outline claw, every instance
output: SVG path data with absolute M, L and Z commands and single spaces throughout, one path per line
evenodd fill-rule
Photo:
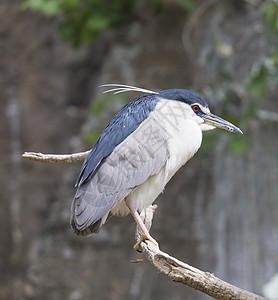
M 147 258 L 143 258 L 141 259 L 131 260 L 132 263 L 140 263 L 144 262 L 148 260 Z
M 158 244 L 154 238 L 153 239 L 149 233 L 147 234 L 141 233 L 141 237 L 140 238 L 136 243 L 133 248 L 137 251 L 141 252 L 140 251 L 140 246 L 141 242 L 145 242 L 143 241 L 148 240 L 151 242 L 157 247 L 158 247 Z

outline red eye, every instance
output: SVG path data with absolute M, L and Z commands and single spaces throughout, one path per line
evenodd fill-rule
M 199 111 L 200 109 L 201 108 L 197 105 L 193 105 L 192 108 L 195 113 Z

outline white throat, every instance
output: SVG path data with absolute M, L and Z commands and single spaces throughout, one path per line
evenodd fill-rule
M 161 115 L 162 119 L 161 121 L 164 127 L 165 131 L 169 135 L 168 144 L 170 155 L 169 159 L 166 165 L 166 182 L 168 182 L 181 166 L 182 166 L 197 152 L 201 145 L 202 139 L 202 130 L 196 115 L 192 110 L 190 106 L 182 102 L 178 101 L 164 99 L 160 99 L 156 111 Z

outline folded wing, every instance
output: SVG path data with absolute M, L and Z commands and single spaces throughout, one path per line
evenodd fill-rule
M 103 222 L 102 218 L 106 219 L 109 212 L 121 201 L 135 189 L 144 182 L 151 176 L 158 173 L 165 164 L 169 155 L 168 147 L 167 146 L 169 137 L 154 113 L 150 113 L 148 117 L 130 134 L 118 145 L 114 149 L 110 154 L 101 160 L 89 179 L 84 182 L 79 186 L 72 204 L 72 210 L 71 223 L 76 233 L 87 234 L 94 232 L 98 232 Z

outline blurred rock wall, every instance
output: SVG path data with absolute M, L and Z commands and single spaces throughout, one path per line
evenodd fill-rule
M 209 298 L 187 287 L 175 284 L 160 274 L 148 263 L 133 264 L 129 261 L 140 256 L 133 251 L 135 225 L 131 217 L 111 219 L 102 229 L 99 235 L 89 238 L 75 237 L 69 227 L 69 215 L 71 200 L 75 192 L 74 185 L 81 164 L 41 164 L 23 160 L 19 157 L 24 150 L 51 153 L 68 153 L 86 150 L 92 146 L 83 140 L 85 135 L 95 129 L 96 123 L 91 117 L 90 108 L 96 98 L 100 96 L 99 84 L 110 82 L 132 84 L 150 89 L 163 89 L 175 87 L 199 90 L 209 104 L 213 112 L 222 116 L 227 113 L 227 107 L 232 107 L 233 113 L 239 117 L 248 145 L 246 152 L 240 156 L 228 150 L 231 134 L 224 132 L 218 135 L 212 150 L 199 153 L 174 177 L 157 201 L 158 206 L 151 234 L 160 242 L 161 249 L 190 264 L 212 273 L 233 284 L 262 295 L 264 285 L 278 270 L 278 159 L 277 119 L 247 117 L 245 113 L 250 103 L 246 89 L 251 68 L 254 63 L 267 55 L 274 45 L 266 32 L 254 1 L 200 1 L 198 9 L 191 15 L 168 3 L 160 12 L 146 14 L 141 20 L 119 31 L 105 33 L 93 45 L 74 50 L 57 36 L 54 20 L 46 20 L 35 13 L 23 12 L 19 9 L 20 1 L 0 1 L 0 70 L 0 127 L 1 133 L 0 188 L 0 299 L 202 299 Z M 257 109 L 278 113 L 276 97 L 277 87 L 272 84 L 267 98 L 253 103 Z M 119 108 L 115 106 L 110 112 L 111 116 Z M 203 146 L 208 142 L 205 135 Z

